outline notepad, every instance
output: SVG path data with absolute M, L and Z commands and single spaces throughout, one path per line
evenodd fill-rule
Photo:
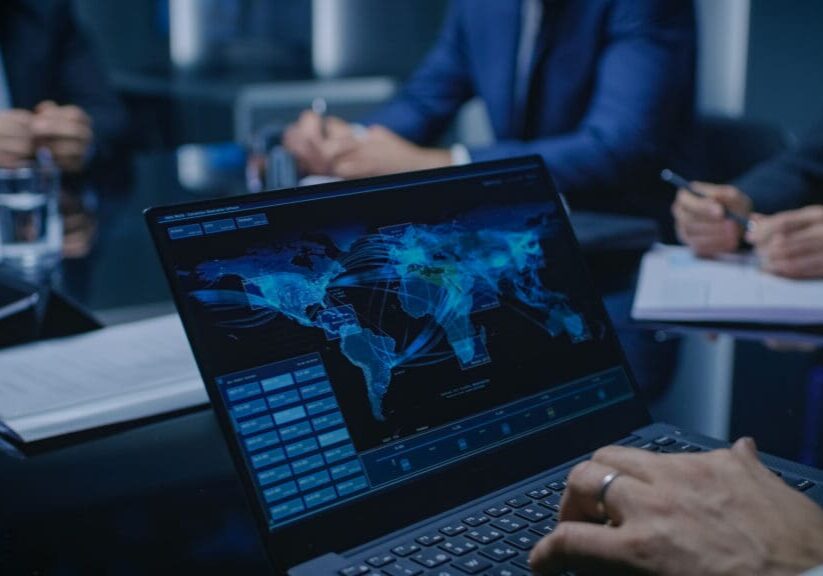
M 687 247 L 658 245 L 644 256 L 631 316 L 638 320 L 755 323 L 794 325 L 823 325 L 823 280 L 791 280 L 777 277 L 762 271 L 755 256 L 751 254 L 734 254 L 709 260 L 695 257 Z
M 208 399 L 178 316 L 177 314 L 106 328 L 86 334 L 16 347 L 0 352 L 0 421 L 22 441 L 31 442 L 80 431 L 161 414 L 207 403 Z

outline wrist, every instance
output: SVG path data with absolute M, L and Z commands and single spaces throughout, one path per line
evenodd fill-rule
M 452 165 L 452 152 L 448 149 L 431 148 L 433 149 L 423 149 L 424 153 L 422 157 L 421 169 L 432 169 L 446 167 Z

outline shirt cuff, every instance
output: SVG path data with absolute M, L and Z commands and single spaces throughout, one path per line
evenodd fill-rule
M 452 166 L 460 166 L 470 164 L 472 160 L 467 147 L 461 144 L 454 144 L 450 149 L 452 161 Z
M 823 576 L 823 565 L 822 565 L 813 569 L 802 574 L 801 576 Z

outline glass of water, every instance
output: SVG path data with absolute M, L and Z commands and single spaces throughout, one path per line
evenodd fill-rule
M 0 169 L 0 259 L 5 267 L 15 270 L 28 279 L 37 279 L 54 268 L 60 260 L 62 244 L 62 222 L 60 217 L 58 201 L 60 185 L 60 173 L 50 162 L 38 161 L 22 168 Z

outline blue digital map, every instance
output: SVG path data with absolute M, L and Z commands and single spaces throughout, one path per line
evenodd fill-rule
M 372 415 L 379 421 L 384 421 L 383 400 L 391 384 L 393 370 L 453 361 L 465 371 L 493 361 L 488 352 L 486 330 L 480 321 L 483 311 L 499 308 L 506 299 L 521 304 L 511 309 L 556 337 L 566 334 L 575 343 L 592 338 L 583 316 L 573 309 L 566 295 L 544 288 L 538 273 L 547 266 L 540 239 L 553 233 L 546 205 L 524 205 L 519 210 L 506 209 L 505 218 L 492 209 L 474 211 L 440 224 L 401 224 L 369 232 L 365 228 L 328 231 L 255 249 L 240 257 L 201 263 L 194 272 L 206 286 L 192 294 L 206 306 L 243 311 L 241 318 L 220 323 L 234 329 L 259 326 L 281 316 L 304 327 L 322 330 L 329 341 L 337 341 L 344 357 L 362 371 Z M 424 327 L 412 333 L 397 330 L 397 311 L 388 311 L 389 298 L 395 298 L 404 313 Z M 380 305 L 361 309 L 351 302 L 364 300 L 346 297 L 357 290 L 368 290 Z M 242 279 L 243 291 L 217 288 L 214 284 L 229 275 Z M 396 315 L 388 323 L 386 314 Z

